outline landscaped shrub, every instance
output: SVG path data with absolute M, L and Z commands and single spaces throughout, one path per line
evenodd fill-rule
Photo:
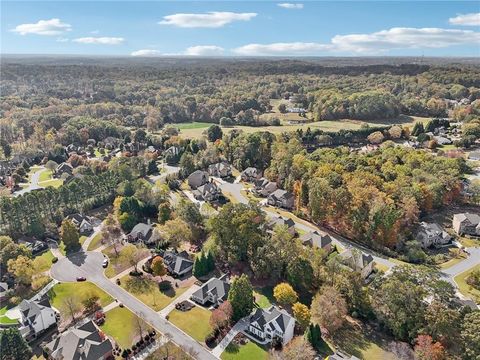
M 58 259 L 57 257 L 53 257 L 51 261 L 53 262 L 51 263 L 55 263 L 59 260 Z
M 172 285 L 170 281 L 163 281 L 159 283 L 159 290 L 162 292 L 164 292 L 172 289 Z

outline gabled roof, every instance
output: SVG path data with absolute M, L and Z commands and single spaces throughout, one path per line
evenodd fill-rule
M 230 288 L 230 284 L 224 280 L 220 278 L 214 278 L 216 277 L 210 279 L 204 284 L 196 291 L 191 295 L 204 300 L 211 294 L 216 295 L 218 299 L 225 300 L 227 299 L 228 293 Z
M 422 222 L 419 225 L 419 231 L 420 231 L 424 232 L 427 236 L 432 237 L 439 237 L 448 238 L 451 236 L 441 228 L 441 226 L 436 223 L 432 223 Z
M 8 284 L 5 282 L 0 282 L 0 294 L 3 294 L 7 292 L 8 290 Z
M 371 254 L 366 254 L 360 251 L 352 251 L 352 249 L 348 249 L 339 254 L 339 255 L 352 269 L 356 271 L 360 271 L 372 262 L 373 262 L 373 258 Z
M 291 321 L 295 322 L 294 318 L 288 314 L 285 310 L 282 310 L 272 305 L 269 309 L 264 309 L 258 308 L 255 312 L 250 319 L 250 324 L 257 323 L 260 329 L 263 331 L 266 329 L 272 330 L 276 328 L 275 325 L 284 333 Z
M 38 316 L 40 316 L 42 312 L 46 309 L 52 309 L 48 298 L 44 297 L 38 301 L 32 300 L 24 300 L 19 304 L 19 308 L 23 318 L 34 322 Z
M 283 217 L 279 216 L 281 217 L 277 217 L 270 219 L 267 223 L 267 227 L 271 229 L 272 229 L 276 226 L 285 226 L 288 228 L 292 228 L 290 227 L 295 226 L 295 223 L 292 219 Z
M 198 187 L 197 189 L 202 195 L 213 194 L 217 193 L 220 190 L 216 184 L 212 182 L 209 182 L 205 184 Z
M 480 217 L 478 214 L 468 213 L 460 213 L 454 215 L 454 218 L 461 222 L 467 221 L 471 223 L 472 225 L 476 225 L 480 223 Z
M 332 238 L 328 235 L 322 235 L 317 231 L 311 231 L 301 236 L 300 239 L 304 245 L 315 246 L 321 248 L 323 248 L 327 246 L 332 243 Z
M 190 267 L 193 267 L 193 261 L 188 258 L 188 253 L 184 251 L 180 253 L 176 253 L 167 251 L 161 255 L 169 271 L 175 273 L 180 273 L 184 271 Z
M 254 167 L 249 167 L 242 171 L 242 175 L 243 174 L 250 177 L 254 177 L 258 176 L 259 172 L 259 170 Z
M 285 190 L 281 189 L 278 189 L 274 191 L 270 196 L 279 200 L 282 199 L 287 199 L 293 197 L 293 194 Z
M 76 328 L 71 328 L 47 344 L 45 347 L 53 359 L 86 360 L 97 360 L 104 357 L 104 356 L 114 349 L 109 339 L 102 335 L 92 321 L 89 322 Z
M 130 236 L 137 237 L 140 233 L 145 239 L 149 233 L 149 232 L 153 230 L 152 224 L 140 223 L 134 226 L 134 227 L 129 234 Z

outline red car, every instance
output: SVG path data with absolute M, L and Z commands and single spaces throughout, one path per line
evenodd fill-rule
M 86 281 L 86 278 L 82 276 L 80 276 L 75 279 L 79 282 Z

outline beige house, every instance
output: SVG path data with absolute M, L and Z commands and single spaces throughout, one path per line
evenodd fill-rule
M 478 214 L 468 213 L 460 213 L 453 216 L 452 225 L 453 228 L 458 235 L 469 235 L 480 236 L 480 217 Z

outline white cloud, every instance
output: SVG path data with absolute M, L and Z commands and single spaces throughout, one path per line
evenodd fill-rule
M 201 45 L 197 46 L 193 46 L 186 49 L 184 54 L 186 55 L 199 56 L 219 56 L 223 54 L 224 50 L 223 48 L 218 46 L 212 45 Z
M 131 56 L 144 57 L 149 57 L 160 56 L 162 55 L 160 51 L 151 49 L 140 49 L 142 50 L 138 50 L 131 53 Z
M 68 42 L 69 40 L 68 38 L 64 38 L 60 37 L 61 38 L 57 38 L 56 41 L 59 42 Z
M 49 20 L 40 20 L 36 23 L 26 24 L 22 24 L 18 25 L 13 29 L 11 31 L 19 33 L 21 35 L 33 34 L 51 36 L 55 35 L 59 35 L 63 33 L 71 30 L 71 25 L 63 22 L 57 18 L 53 18 Z
M 158 23 L 162 25 L 170 25 L 185 28 L 218 28 L 235 21 L 248 21 L 256 16 L 256 13 L 245 13 L 223 12 L 210 12 L 202 14 L 195 14 L 181 13 L 164 16 L 162 21 Z
M 337 35 L 332 38 L 330 43 L 304 42 L 279 43 L 265 44 L 250 44 L 242 46 L 232 50 L 235 54 L 248 56 L 267 55 L 283 55 L 287 56 L 302 55 L 317 55 L 323 51 L 332 52 L 369 53 L 373 54 L 394 49 L 431 48 L 443 48 L 456 45 L 467 44 L 476 44 L 480 43 L 480 33 L 469 30 L 446 29 L 434 28 L 390 28 L 392 29 L 366 34 Z
M 303 9 L 304 5 L 301 3 L 277 3 L 277 6 L 287 9 Z
M 475 26 L 480 26 L 480 13 L 470 13 L 468 14 L 460 14 L 455 17 L 449 19 L 449 23 L 454 25 Z
M 119 45 L 123 43 L 125 39 L 121 37 L 84 37 L 82 38 L 78 38 L 73 40 L 74 42 L 86 44 L 93 44 L 112 45 Z
M 262 55 L 304 55 L 309 54 L 316 53 L 323 50 L 328 50 L 331 46 L 324 44 L 316 43 L 294 42 L 289 43 L 283 43 L 261 44 L 250 44 L 242 46 L 233 50 L 234 53 L 241 55 L 251 56 Z

